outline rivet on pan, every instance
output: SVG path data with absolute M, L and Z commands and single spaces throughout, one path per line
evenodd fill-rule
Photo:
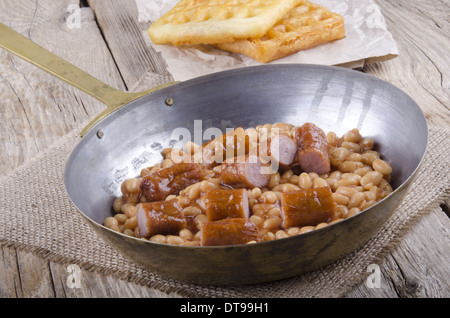
M 100 139 L 102 139 L 104 136 L 104 134 L 102 130 L 99 130 L 97 133 L 97 137 Z
M 173 106 L 174 102 L 175 101 L 171 98 L 167 98 L 165 101 L 166 105 L 169 106 Z

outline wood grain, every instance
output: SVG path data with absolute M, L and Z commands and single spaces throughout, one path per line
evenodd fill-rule
M 0 164 L 0 173 L 4 173 L 20 165 L 53 143 L 60 137 L 65 135 L 81 123 L 99 113 L 106 106 L 24 61 L 9 54 L 2 50 L 0 54 L 0 77 L 1 105 L 0 122 L 2 122 L 0 151 L 4 156 Z M 67 8 L 76 1 L 25 1 L 0 1 L 0 21 L 63 58 L 108 84 L 121 89 L 125 88 L 114 62 L 99 30 L 91 10 L 87 8 L 81 9 L 81 27 L 77 29 L 69 29 L 65 21 L 68 15 Z
M 108 84 L 123 90 L 148 88 L 156 78 L 171 81 L 161 58 L 149 47 L 145 33 L 146 26 L 137 23 L 134 2 L 127 0 L 91 0 L 82 2 L 71 0 L 14 0 L 0 0 L 0 21 Z M 103 110 L 104 105 L 4 51 L 0 51 L 0 176 L 30 159 L 81 123 Z M 363 71 L 392 83 L 410 95 L 421 107 L 432 125 L 450 127 L 448 46 L 449 48 L 449 1 L 433 0 L 426 2 L 416 0 L 378 1 L 379 4 L 400 51 L 399 57 L 391 61 L 366 65 Z M 440 208 L 435 209 L 412 227 L 395 248 L 378 264 L 381 270 L 381 288 L 369 288 L 364 280 L 342 297 L 449 297 L 450 221 L 446 213 L 449 209 L 449 200 Z M 120 297 L 177 297 L 112 277 L 87 271 L 81 271 L 81 288 L 69 288 L 68 283 L 68 264 L 49 262 L 29 252 L 2 246 L 0 250 L 0 297 L 12 298 L 35 297 L 79 298 Z M 81 9 L 81 28 L 69 29 L 66 22 L 70 15 L 67 9 L 70 5 L 83 5 Z

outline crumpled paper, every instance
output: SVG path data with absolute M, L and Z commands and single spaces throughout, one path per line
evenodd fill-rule
M 346 38 L 296 53 L 290 56 L 267 63 L 268 64 L 300 63 L 305 64 L 338 65 L 354 68 L 361 67 L 365 64 L 392 59 L 398 55 L 397 46 L 391 34 L 387 29 L 384 17 L 381 12 L 379 6 L 372 0 L 363 1 L 359 0 L 334 1 L 330 0 L 315 0 L 314 2 L 344 16 L 346 32 Z M 160 52 L 168 66 L 168 70 L 172 75 L 175 81 L 183 81 L 211 73 L 249 66 L 261 65 L 261 63 L 243 55 L 226 52 L 208 45 L 198 45 L 183 47 L 177 47 L 169 45 L 157 45 L 148 40 L 156 51 Z M 173 7 L 180 0 L 135 0 L 138 9 L 140 22 L 154 22 Z M 149 37 L 146 32 L 145 36 Z

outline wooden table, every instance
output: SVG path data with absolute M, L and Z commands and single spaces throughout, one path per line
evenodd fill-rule
M 39 44 L 110 85 L 125 90 L 150 85 L 144 74 L 150 71 L 170 80 L 170 74 L 156 62 L 160 56 L 150 49 L 142 32 L 148 26 L 137 23 L 137 11 L 132 0 L 89 0 L 81 2 L 81 11 L 74 11 L 81 1 L 68 0 L 14 0 L 0 0 L 0 21 L 20 32 Z M 25 62 L 1 51 L 0 58 L 0 174 L 4 174 L 27 161 L 76 127 L 80 123 L 104 110 L 104 105 Z M 407 93 L 422 107 L 430 124 L 448 128 L 450 123 L 449 96 L 449 65 L 448 55 L 450 26 L 448 16 L 450 9 L 448 1 L 431 0 L 427 1 L 411 0 L 379 1 L 378 2 L 399 48 L 400 56 L 391 61 L 365 66 L 363 71 L 392 83 Z M 364 282 L 356 286 L 344 297 L 450 297 L 449 200 L 445 204 L 420 220 L 402 239 L 396 248 L 380 264 L 382 289 L 368 288 Z M 0 297 L 169 297 L 173 296 L 111 277 L 86 271 L 82 272 L 84 285 L 79 289 L 69 289 L 66 284 L 68 275 L 66 266 L 44 260 L 31 253 L 12 248 L 0 247 Z M 70 28 L 68 22 L 77 22 L 80 16 L 81 28 Z

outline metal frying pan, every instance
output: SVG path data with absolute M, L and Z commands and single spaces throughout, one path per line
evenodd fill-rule
M 392 214 L 406 192 L 422 161 L 427 148 L 428 132 L 425 118 L 419 106 L 402 91 L 383 81 L 359 72 L 335 67 L 306 65 L 269 65 L 239 69 L 213 74 L 184 82 L 149 93 L 134 95 L 119 92 L 92 78 L 4 26 L 0 24 L 0 45 L 76 86 L 109 105 L 110 113 L 89 127 L 69 158 L 65 173 L 65 183 L 68 194 L 79 211 L 110 244 L 141 265 L 164 276 L 187 282 L 207 284 L 248 284 L 273 281 L 295 276 L 327 265 L 359 248 L 380 230 Z M 362 135 L 373 137 L 380 151 L 393 168 L 392 181 L 395 191 L 382 201 L 363 212 L 338 223 L 307 233 L 278 240 L 247 245 L 214 247 L 184 247 L 148 242 L 116 233 L 101 225 L 104 219 L 112 214 L 113 199 L 120 194 L 120 185 L 123 180 L 139 175 L 141 169 L 161 160 L 160 149 L 175 145 L 180 136 L 173 134 L 175 128 L 187 128 L 193 137 L 201 121 L 202 131 L 214 126 L 224 132 L 227 127 L 252 127 L 264 123 L 286 122 L 296 125 L 312 121 L 326 131 L 335 131 L 339 136 L 353 128 L 359 128 Z

